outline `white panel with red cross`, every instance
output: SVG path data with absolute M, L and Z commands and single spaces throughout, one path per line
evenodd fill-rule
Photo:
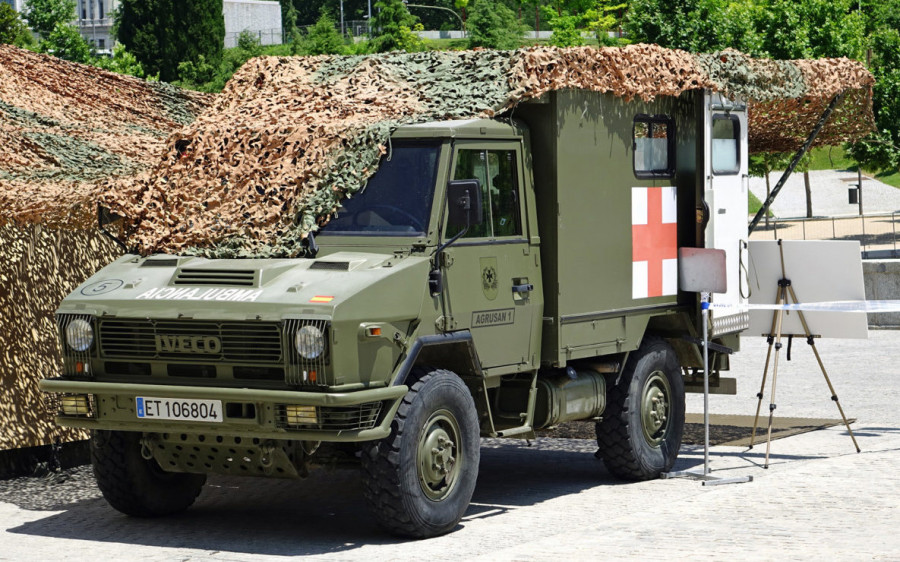
M 677 294 L 677 194 L 674 185 L 656 188 L 640 187 L 632 188 L 632 256 L 633 264 L 632 293 L 634 299 L 673 295 Z

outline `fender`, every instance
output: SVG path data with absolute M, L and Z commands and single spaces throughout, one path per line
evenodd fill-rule
M 436 365 L 453 371 L 462 377 L 471 376 L 482 378 L 483 374 L 471 333 L 466 330 L 457 332 L 423 336 L 416 339 L 411 347 L 409 352 L 396 371 L 390 386 L 404 385 L 413 367 L 419 364 Z

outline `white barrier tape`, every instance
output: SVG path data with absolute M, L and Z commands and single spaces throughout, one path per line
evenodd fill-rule
M 900 312 L 900 300 L 868 300 L 864 301 L 840 301 L 785 304 L 743 304 L 709 303 L 709 309 L 737 309 L 745 311 L 750 310 L 788 310 L 842 312 L 861 312 L 865 313 L 888 312 Z

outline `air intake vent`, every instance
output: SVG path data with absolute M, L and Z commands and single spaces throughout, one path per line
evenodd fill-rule
M 315 261 L 310 267 L 311 270 L 324 270 L 345 271 L 349 271 L 350 266 L 350 262 L 337 262 L 319 261 Z
M 141 267 L 178 267 L 178 258 L 168 258 L 166 259 L 148 259 L 144 261 L 141 265 Z
M 219 286 L 232 286 L 251 287 L 256 285 L 256 272 L 252 270 L 225 270 L 203 269 L 194 269 L 184 268 L 177 272 L 174 282 L 175 285 L 206 286 L 206 285 Z

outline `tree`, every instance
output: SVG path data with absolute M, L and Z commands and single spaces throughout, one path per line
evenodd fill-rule
M 178 79 L 178 64 L 187 61 L 199 61 L 199 56 L 203 55 L 205 63 L 217 68 L 222 59 L 225 31 L 221 0 L 193 0 L 189 2 L 178 0 L 121 0 L 115 30 L 116 37 L 138 59 L 148 74 L 158 74 L 161 80 L 170 82 Z
M 299 54 L 311 55 L 332 54 L 344 54 L 346 51 L 344 39 L 336 29 L 334 21 L 327 11 L 323 10 L 315 25 L 310 29 L 306 37 L 302 38 L 298 43 L 299 49 Z
M 762 50 L 764 54 L 779 59 L 815 58 L 824 57 L 845 57 L 862 59 L 865 48 L 865 21 L 860 13 L 852 9 L 857 6 L 857 0 L 759 0 L 759 9 L 754 12 L 756 26 L 762 39 Z
M 4 3 L 0 3 L 0 44 L 10 44 L 20 46 L 30 45 L 33 41 L 26 25 L 22 20 L 17 12 L 8 4 Z
M 148 77 L 145 72 L 141 64 L 132 53 L 128 52 L 124 44 L 118 43 L 113 48 L 111 57 L 98 57 L 91 63 L 95 66 L 120 74 L 124 74 L 142 78 L 152 79 L 155 77 Z
M 412 51 L 421 50 L 424 46 L 424 42 L 413 32 L 419 20 L 408 11 L 402 0 L 379 0 L 375 5 L 377 13 L 373 14 L 373 27 L 375 35 L 371 42 L 373 49 L 377 52 L 386 52 L 398 50 Z
M 467 26 L 469 47 L 483 47 L 508 50 L 518 48 L 521 44 L 525 29 L 517 18 L 515 12 L 506 6 L 495 0 L 477 0 L 469 15 Z
M 730 47 L 754 54 L 758 48 L 753 17 L 748 17 L 759 8 L 753 0 L 738 0 L 731 2 L 727 0 L 631 0 L 625 24 L 626 31 L 633 41 L 655 43 L 665 47 L 682 49 L 692 52 L 711 52 Z
M 75 18 L 75 12 L 76 4 L 75 0 L 26 0 L 24 12 L 25 19 L 33 30 L 43 38 L 48 38 L 56 29 L 58 24 L 70 24 Z
M 80 33 L 77 27 L 69 23 L 57 23 L 55 28 L 46 38 L 41 40 L 39 45 L 41 52 L 45 52 L 66 60 L 82 63 L 87 63 L 91 61 L 92 55 L 92 50 L 90 46 Z

